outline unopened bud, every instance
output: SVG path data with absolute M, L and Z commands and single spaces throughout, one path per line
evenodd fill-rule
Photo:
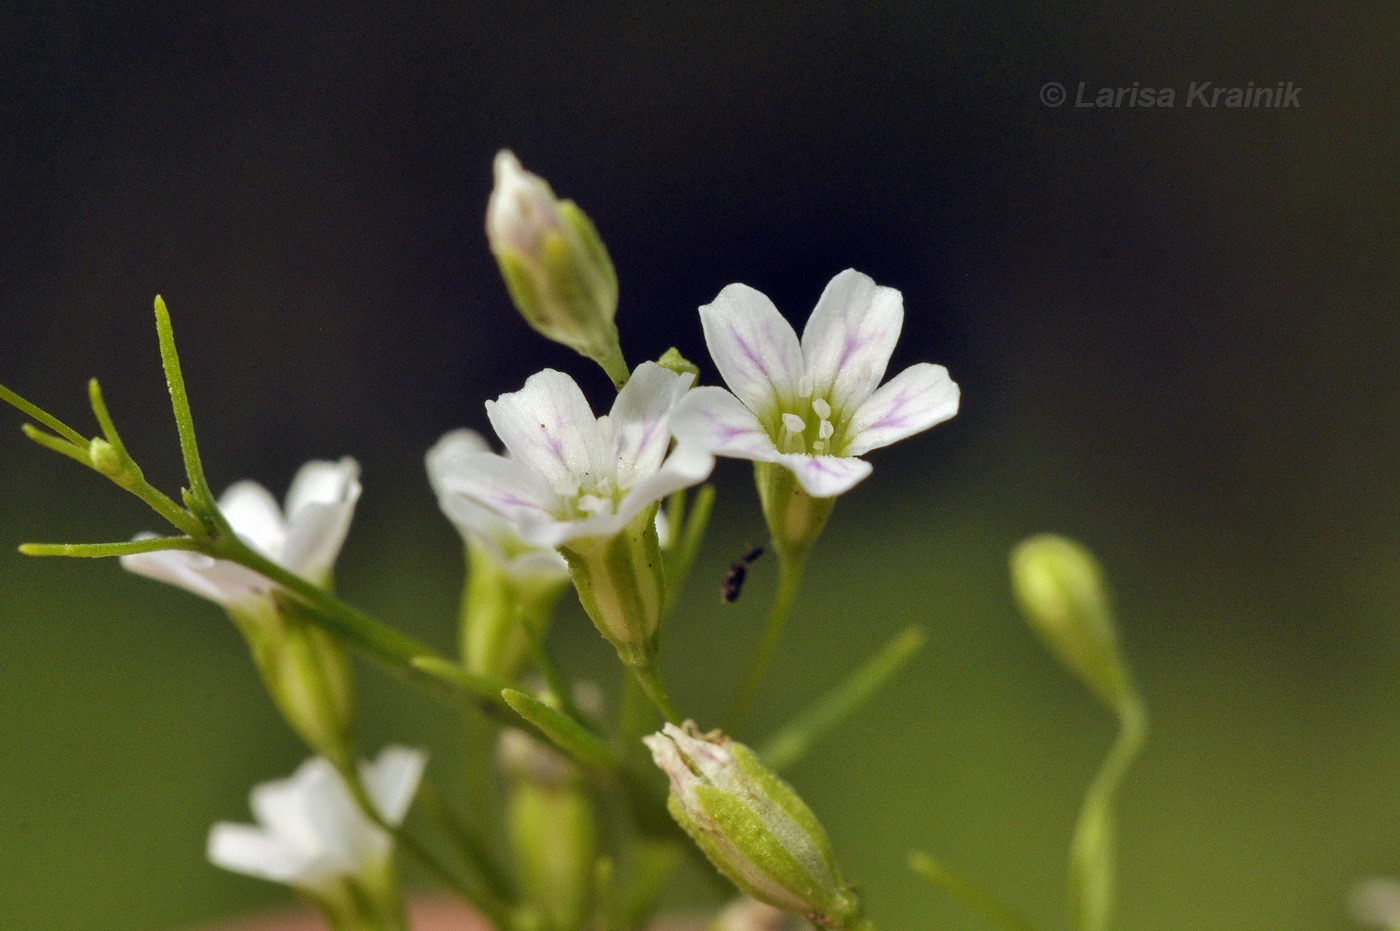
M 502 732 L 498 752 L 509 779 L 507 809 L 510 841 L 526 902 L 540 912 L 550 931 L 575 931 L 583 925 L 590 912 L 599 842 L 597 818 L 583 778 L 577 767 L 554 749 L 521 731 L 508 728 Z
M 1133 697 L 1126 666 L 1119 652 L 1106 583 L 1101 566 L 1088 549 L 1073 540 L 1049 534 L 1029 538 L 1016 547 L 1011 556 L 1012 584 L 1019 603 L 1029 623 L 1060 661 L 1100 696 L 1112 709 L 1119 710 Z
M 670 347 L 658 360 L 659 365 L 679 375 L 684 375 L 688 374 L 698 379 L 700 371 L 697 365 L 685 358 L 676 347 Z
M 658 767 L 669 777 L 671 785 L 668 807 L 673 817 L 708 857 L 714 866 L 748 896 L 780 909 L 800 915 L 825 928 L 842 929 L 861 925 L 859 900 L 842 879 L 825 832 L 814 815 L 789 785 L 761 764 L 752 750 L 717 733 L 703 734 L 688 720 L 683 728 L 668 723 L 660 733 L 644 738 Z
M 543 335 L 599 362 L 616 380 L 626 381 L 627 370 L 622 360 L 614 319 L 618 298 L 617 278 L 608 253 L 590 219 L 571 201 L 557 199 L 546 181 L 524 170 L 511 151 L 501 151 L 495 161 L 495 185 L 488 205 L 486 226 L 489 242 L 513 301 L 530 326 Z

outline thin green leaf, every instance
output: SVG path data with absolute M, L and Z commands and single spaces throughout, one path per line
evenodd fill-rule
M 86 448 L 88 439 L 55 417 L 4 386 L 0 384 L 0 399 L 11 405 L 77 446 Z
M 1005 931 L 1035 931 L 1034 927 L 981 886 L 955 873 L 925 853 L 916 851 L 910 854 L 908 862 L 910 869 L 984 917 L 990 924 Z
M 48 556 L 98 558 L 129 555 L 166 550 L 204 551 L 206 546 L 187 537 L 160 537 L 113 543 L 76 544 L 52 544 L 30 543 L 22 544 L 19 548 L 20 553 L 31 556 Z
M 87 440 L 82 440 L 82 445 L 75 445 L 67 440 L 46 432 L 32 424 L 26 423 L 21 425 L 21 430 L 28 439 L 52 451 L 73 459 L 88 468 L 94 468 L 88 452 L 89 448 Z
M 760 753 L 766 765 L 776 770 L 785 769 L 800 760 L 821 737 L 851 716 L 908 663 L 926 642 L 926 634 L 917 626 L 911 626 L 890 640 L 878 653 L 871 657 L 834 689 L 795 718 L 768 741 Z
M 527 694 L 507 687 L 501 691 L 502 697 L 521 718 L 533 725 L 561 750 L 577 762 L 589 769 L 611 773 L 619 769 L 620 763 L 613 751 L 606 742 L 569 717 Z
M 175 343 L 170 315 L 162 297 L 156 296 L 154 306 L 160 351 L 180 440 L 181 449 L 191 490 L 206 509 L 218 513 L 214 496 L 207 483 L 200 460 L 188 396 Z

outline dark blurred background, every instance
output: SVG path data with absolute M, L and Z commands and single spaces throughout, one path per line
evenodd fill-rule
M 1346 928 L 1345 894 L 1357 877 L 1400 872 L 1400 491 L 1400 389 L 1397 8 L 1393 2 L 1174 5 L 825 3 L 7 4 L 0 12 L 0 381 L 90 431 L 83 380 L 96 375 L 149 477 L 173 491 L 182 477 L 149 308 L 159 292 L 172 308 L 211 482 L 257 477 L 279 495 L 304 459 L 356 455 L 367 490 L 340 568 L 345 596 L 447 649 L 461 571 L 455 532 L 438 516 L 420 467 L 423 451 L 450 427 L 486 427 L 482 404 L 547 364 L 573 372 L 601 406 L 610 389 L 591 363 L 542 341 L 512 314 L 481 229 L 493 154 L 504 146 L 592 214 L 618 265 L 624 350 L 634 363 L 676 345 L 707 368 L 696 308 L 735 280 L 763 289 L 799 326 L 830 276 L 850 266 L 904 292 L 907 324 L 891 370 L 921 359 L 945 363 L 963 388 L 963 413 L 939 429 L 872 455 L 876 474 L 839 504 L 748 737 L 756 740 L 903 625 L 926 624 L 931 644 L 895 688 L 792 772 L 886 929 L 980 926 L 902 868 L 907 849 L 920 846 L 986 883 L 1047 929 L 1061 928 L 1065 849 L 1080 794 L 1111 740 L 1111 722 L 1020 626 L 1005 583 L 1005 553 L 1023 534 L 1058 529 L 1096 548 L 1117 586 L 1125 639 L 1155 718 L 1151 743 L 1122 800 L 1123 929 Z M 248 787 L 291 771 L 303 754 L 264 698 L 240 640 L 217 609 L 103 563 L 23 560 L 16 542 L 117 540 L 158 525 L 137 501 L 21 439 L 11 411 L 0 459 L 0 927 L 39 931 L 168 929 L 287 899 L 286 891 L 218 871 L 202 859 L 210 822 L 245 818 Z M 746 464 L 720 465 L 721 510 L 664 660 L 683 707 L 713 718 L 759 627 L 773 568 L 760 562 L 743 602 L 721 610 L 714 593 L 726 565 L 763 534 Z M 457 767 L 451 724 L 437 707 L 371 670 L 364 675 L 365 743 L 430 742 L 444 779 Z M 1190 83 L 1300 87 L 1296 109 L 1187 108 Z M 554 642 L 570 671 L 613 679 L 611 658 L 576 606 L 566 606 Z M 1100 87 L 1173 87 L 1174 109 L 1075 107 L 1079 81 L 1091 99 Z M 1048 80 L 1069 88 L 1058 109 L 1040 101 Z

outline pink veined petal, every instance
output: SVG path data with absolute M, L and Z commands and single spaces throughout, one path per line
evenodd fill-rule
M 660 467 L 670 443 L 669 416 L 677 400 L 694 380 L 693 375 L 675 373 L 653 362 L 646 362 L 639 366 L 618 394 L 610 414 L 610 421 L 613 432 L 613 459 L 618 484 L 624 488 L 653 473 Z
M 930 428 L 954 416 L 959 408 L 960 390 L 951 379 L 945 367 L 928 363 L 918 363 L 906 369 L 879 389 L 857 409 L 847 425 L 847 438 L 843 452 L 849 456 L 858 456 Z
M 723 289 L 713 303 L 699 308 L 707 346 L 715 365 L 732 392 L 761 418 L 777 419 L 781 404 L 796 395 L 799 381 L 804 372 L 802 350 L 792 326 L 764 294 L 746 285 L 733 283 Z
M 211 863 L 224 869 L 262 879 L 283 883 L 292 883 L 301 879 L 311 866 L 311 859 L 303 851 L 291 849 L 278 839 L 252 825 L 222 822 L 213 825 L 208 839 L 207 856 Z
M 580 476 L 598 473 L 610 467 L 610 446 L 604 443 L 601 431 L 584 395 L 571 376 L 547 368 L 531 376 L 520 391 L 505 394 L 486 405 L 489 420 L 512 456 L 539 474 L 551 488 L 577 487 Z
M 702 387 L 691 390 L 678 403 L 670 421 L 671 430 L 679 442 L 700 444 L 714 454 L 760 461 L 774 461 L 780 454 L 769 435 L 752 411 L 729 392 L 717 387 Z
M 400 746 L 390 746 L 383 749 L 374 763 L 362 763 L 361 769 L 368 791 L 383 817 L 391 824 L 398 825 L 406 814 L 416 792 L 427 762 L 427 753 Z
M 848 491 L 870 474 L 873 469 L 869 463 L 854 457 L 819 456 L 795 454 L 785 454 L 774 460 L 794 473 L 799 483 L 807 493 L 815 497 L 831 497 Z
M 165 550 L 119 557 L 121 564 L 127 570 L 176 586 L 227 608 L 261 597 L 270 589 L 271 583 L 258 574 L 233 563 L 217 560 L 203 554 L 181 550 Z M 145 539 L 156 535 L 147 533 L 137 535 L 134 539 Z
M 286 526 L 281 509 L 271 494 L 259 483 L 244 480 L 236 483 L 228 488 L 218 501 L 219 510 L 239 537 L 266 556 L 280 561 L 286 534 Z
M 321 460 L 315 460 L 305 463 L 294 478 L 286 497 L 285 514 L 288 522 L 292 522 L 298 510 L 309 504 L 317 503 L 326 504 L 342 502 L 359 494 L 359 465 L 352 457 L 345 457 L 336 462 Z
M 440 493 L 447 499 L 459 496 L 485 507 L 518 525 L 527 520 L 554 520 L 553 510 L 558 504 L 558 497 L 535 472 L 519 462 L 493 453 L 480 453 L 459 456 L 449 462 L 439 474 Z
M 813 378 L 817 395 L 824 395 L 833 408 L 836 420 L 846 417 L 870 396 L 883 377 L 902 328 L 903 318 L 902 296 L 898 290 L 877 285 L 867 275 L 849 269 L 836 275 L 826 287 L 804 329 L 802 344 L 807 374 Z

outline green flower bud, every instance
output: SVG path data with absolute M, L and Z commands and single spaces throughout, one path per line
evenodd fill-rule
M 267 599 L 228 609 L 248 641 L 256 664 L 273 699 L 287 722 L 316 753 L 339 765 L 351 760 L 350 735 L 354 713 L 353 681 L 348 657 L 341 643 L 297 614 L 300 609 L 280 599 Z
M 544 180 L 524 170 L 511 152 L 502 150 L 495 160 L 495 185 L 488 205 L 486 227 L 489 242 L 513 301 L 530 326 L 543 335 L 597 361 L 619 384 L 626 381 L 627 370 L 622 358 L 614 319 L 618 298 L 617 279 L 611 260 L 590 219 L 571 201 L 560 201 Z
M 823 927 L 835 929 L 863 927 L 858 898 L 842 879 L 824 829 L 792 788 L 761 764 L 752 750 L 715 732 L 704 735 L 688 720 L 683 728 L 668 723 L 660 733 L 644 738 L 658 767 L 670 778 L 671 788 L 668 804 L 671 814 L 721 873 L 751 898 L 802 916 Z
M 699 368 L 683 356 L 677 348 L 671 346 L 658 360 L 659 365 L 679 375 L 689 374 L 698 380 L 699 374 Z
M 583 926 L 591 910 L 599 836 L 596 814 L 579 769 L 552 748 L 516 729 L 502 731 L 498 751 L 508 778 L 508 819 L 509 835 L 525 900 L 540 912 L 545 927 L 555 931 L 573 931 Z
M 1088 549 L 1073 540 L 1049 534 L 1029 538 L 1016 547 L 1011 556 L 1011 578 L 1016 597 L 1029 623 L 1057 658 L 1114 710 L 1122 709 L 1134 696 L 1126 666 L 1119 652 L 1103 569 Z

